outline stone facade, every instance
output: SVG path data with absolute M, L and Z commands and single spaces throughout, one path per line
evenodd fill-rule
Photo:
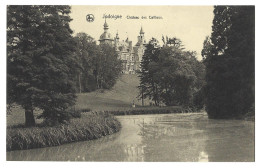
M 146 43 L 142 26 L 137 40 L 137 42 L 133 47 L 133 43 L 128 38 L 125 40 L 120 41 L 120 39 L 118 33 L 117 33 L 115 38 L 112 38 L 111 34 L 108 31 L 108 25 L 106 21 L 105 20 L 104 27 L 104 33 L 101 35 L 99 40 L 100 44 L 108 44 L 115 47 L 116 52 L 118 53 L 119 57 L 122 61 L 122 64 L 123 68 L 122 73 L 127 74 L 134 74 L 138 71 L 140 71 L 140 64 L 146 47 Z

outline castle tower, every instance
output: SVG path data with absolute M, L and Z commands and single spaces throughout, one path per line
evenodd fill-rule
M 119 43 L 119 38 L 120 40 L 118 33 L 118 32 L 117 30 L 116 37 L 114 39 L 114 43 L 116 47 Z
M 117 31 L 115 39 L 116 42 L 119 42 L 119 38 L 118 31 Z
M 146 48 L 146 43 L 144 35 L 146 33 L 142 30 L 144 29 L 141 27 L 139 35 L 137 38 L 138 38 L 138 42 L 136 44 L 133 49 L 134 49 L 134 53 L 135 65 L 135 72 L 136 70 L 138 71 L 142 70 L 140 68 L 140 66 L 142 59 L 144 53 Z
M 138 41 L 136 45 L 138 46 L 142 45 L 146 43 L 144 35 L 145 34 L 142 27 L 141 27 L 139 35 L 137 38 L 138 38 Z
M 144 32 L 142 27 L 141 26 L 140 35 L 141 39 L 144 39 Z
M 114 39 L 114 45 L 117 52 L 119 51 L 119 42 L 120 44 L 119 39 L 120 39 L 118 33 L 118 32 L 117 30 L 116 37 Z
M 111 35 L 108 31 L 109 27 L 105 19 L 104 28 L 104 32 L 100 37 L 99 42 L 100 40 L 100 44 L 107 44 L 112 45 L 113 40 L 114 41 Z

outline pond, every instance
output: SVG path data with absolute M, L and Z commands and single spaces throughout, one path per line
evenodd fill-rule
M 71 143 L 59 146 L 36 149 L 16 151 L 7 152 L 7 160 L 32 161 L 152 161 L 193 162 L 211 162 L 226 161 L 230 162 L 237 161 L 247 161 L 251 162 L 255 160 L 254 145 L 254 130 L 255 126 L 253 121 L 231 120 L 214 120 L 208 119 L 206 113 L 192 113 L 188 114 L 170 114 L 148 115 L 137 115 L 119 116 L 117 117 L 122 124 L 122 128 L 120 132 L 97 140 Z

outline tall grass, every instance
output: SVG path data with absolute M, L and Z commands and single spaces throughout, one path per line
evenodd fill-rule
M 17 150 L 46 147 L 51 146 L 55 146 L 67 143 L 79 141 L 90 140 L 96 139 L 106 135 L 108 135 L 119 131 L 121 127 L 120 122 L 116 118 L 111 115 L 107 113 L 86 113 L 88 114 L 83 114 L 81 118 L 73 119 L 69 124 L 65 125 L 61 125 L 53 127 L 47 127 L 43 126 L 23 128 L 12 126 L 7 127 L 7 151 Z

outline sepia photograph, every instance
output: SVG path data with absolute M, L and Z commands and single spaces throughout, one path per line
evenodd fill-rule
M 255 5 L 152 5 L 19 5 L 6 5 L 6 57 L 6 98 L 6 121 L 5 150 L 7 162 L 18 161 L 122 162 L 255 162 Z

